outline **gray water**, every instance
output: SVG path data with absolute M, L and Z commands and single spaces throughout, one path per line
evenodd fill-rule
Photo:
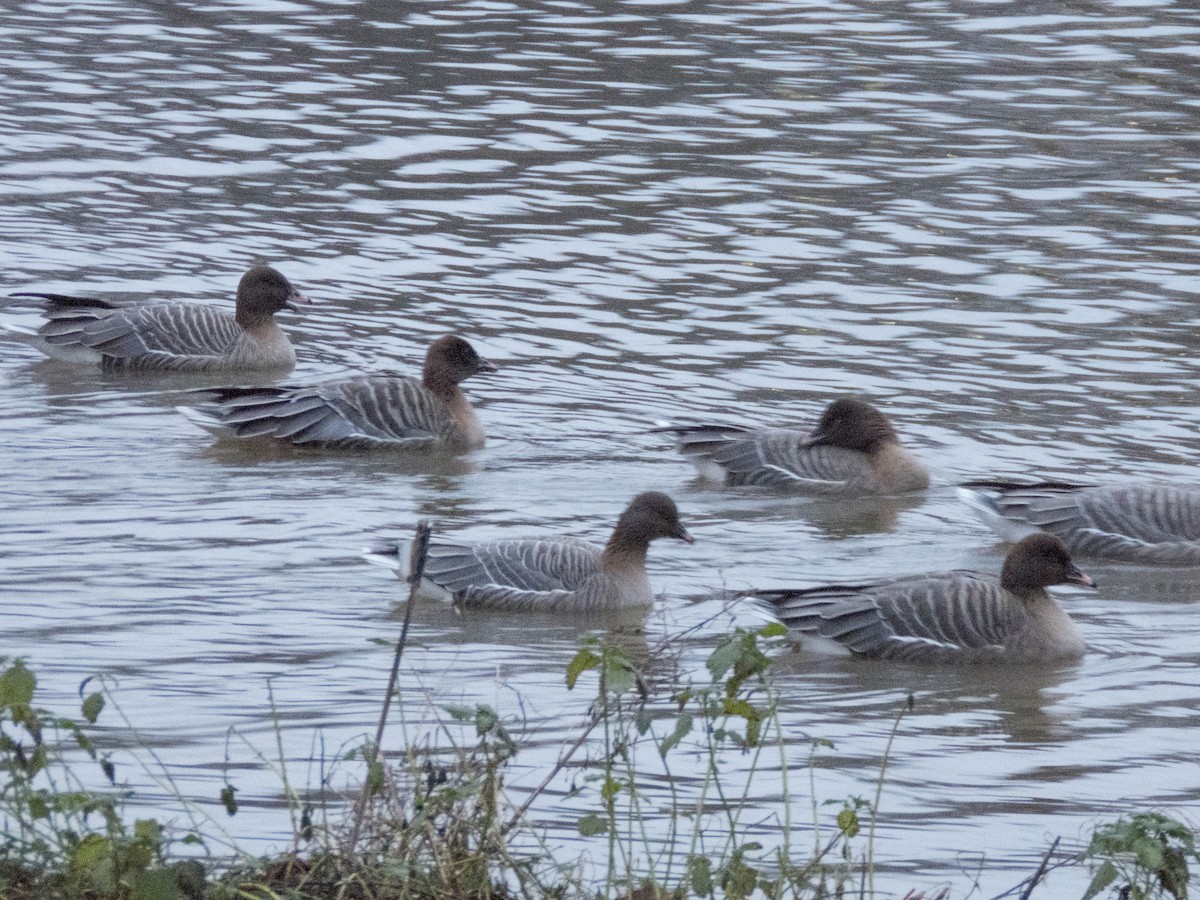
M 71 709 L 80 679 L 106 673 L 137 738 L 106 712 L 112 741 L 154 748 L 185 795 L 223 819 L 215 797 L 228 777 L 244 809 L 224 827 L 254 853 L 288 844 L 272 723 L 279 721 L 290 780 L 301 789 L 320 787 L 316 757 L 357 745 L 376 719 L 398 623 L 403 587 L 356 556 L 370 538 L 405 533 L 423 516 L 458 538 L 562 532 L 601 540 L 633 492 L 654 487 L 675 495 L 697 545 L 655 544 L 650 577 L 664 597 L 630 652 L 678 635 L 683 672 L 702 682 L 705 657 L 731 627 L 759 621 L 714 599 L 713 590 L 866 578 L 944 568 L 998 569 L 1004 551 L 953 497 L 954 481 L 996 472 L 1188 481 L 1195 479 L 1195 295 L 1200 216 L 1196 74 L 1200 16 L 1185 3 L 615 2 L 10 2 L 0 24 L 0 287 L 139 299 L 166 295 L 226 304 L 246 267 L 268 259 L 316 302 L 286 324 L 300 355 L 294 381 L 383 368 L 415 372 L 430 338 L 456 330 L 502 368 L 467 385 L 491 438 L 486 449 L 463 457 L 401 460 L 217 448 L 172 409 L 197 382 L 62 368 L 9 341 L 1 354 L 0 654 L 27 657 L 48 707 Z M 1191 575 L 1085 564 L 1102 589 L 1063 597 L 1095 650 L 1078 664 L 1021 672 L 881 666 L 788 651 L 778 665 L 795 821 L 809 821 L 811 739 L 837 743 L 817 754 L 816 800 L 871 797 L 893 715 L 910 690 L 917 703 L 894 740 L 876 841 L 882 894 L 949 881 L 958 895 L 998 893 L 1031 872 L 1052 837 L 1077 850 L 1094 824 L 1134 810 L 1162 809 L 1197 825 L 1200 591 Z M 511 789 L 519 801 L 580 729 L 592 692 L 564 689 L 564 666 L 597 624 L 420 607 L 404 665 L 405 698 L 388 743 L 435 733 L 442 705 L 485 702 L 523 722 Z M 650 424 L 681 417 L 806 423 L 835 394 L 872 397 L 936 474 L 929 497 L 899 504 L 835 504 L 702 485 Z M 532 812 L 565 856 L 605 854 L 574 831 L 576 816 L 598 805 L 594 793 L 564 799 L 564 780 Z M 752 794 L 764 843 L 777 839 L 780 779 L 757 775 Z M 121 764 L 138 804 L 170 819 L 168 792 L 135 767 Z M 1085 872 L 1055 874 L 1052 892 L 1080 893 Z M 649 759 L 644 791 L 666 800 Z M 701 771 L 676 768 L 686 796 Z M 750 763 L 733 753 L 723 763 L 734 776 Z M 34 324 L 33 311 L 12 308 L 7 320 Z

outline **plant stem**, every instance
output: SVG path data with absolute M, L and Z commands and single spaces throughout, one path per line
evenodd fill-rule
M 879 815 L 879 808 L 886 771 L 892 746 L 902 720 L 908 711 L 912 709 L 913 703 L 913 695 L 909 694 L 905 702 L 896 716 L 885 746 L 876 785 L 875 797 L 872 807 L 872 813 L 867 842 L 866 874 L 868 887 L 867 896 L 871 898 L 875 897 L 874 884 L 874 867 L 873 862 L 875 830 Z
M 409 596 L 401 631 L 396 647 L 387 687 L 373 743 L 369 751 L 368 776 L 365 780 L 356 806 L 352 828 L 345 851 L 348 855 L 353 853 L 357 847 L 362 822 L 370 791 L 371 780 L 369 776 L 370 768 L 380 757 L 383 736 L 393 696 L 397 692 L 399 669 L 409 630 L 413 610 L 425 567 L 432 527 L 428 522 L 423 521 L 418 523 L 410 557 Z

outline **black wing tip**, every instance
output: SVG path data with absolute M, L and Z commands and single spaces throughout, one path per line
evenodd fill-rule
M 191 389 L 187 393 L 212 402 L 223 403 L 245 397 L 258 396 L 281 397 L 285 394 L 286 388 L 275 386 L 246 387 L 240 386 L 229 386 L 225 387 L 206 387 Z
M 119 308 L 114 304 L 105 300 L 53 293 L 27 292 L 20 292 L 9 295 L 10 297 L 21 298 L 30 298 L 43 300 L 54 306 L 68 308 L 84 308 L 115 309 Z
M 958 482 L 957 487 L 967 489 L 1001 491 L 1030 490 L 1078 490 L 1089 486 L 1080 482 L 1072 482 L 1064 480 L 1017 477 L 996 477 Z
M 682 436 L 711 431 L 716 432 L 732 432 L 740 435 L 750 433 L 758 429 L 744 425 L 724 423 L 707 422 L 705 423 L 658 423 L 652 428 L 648 429 L 646 433 L 668 433 Z

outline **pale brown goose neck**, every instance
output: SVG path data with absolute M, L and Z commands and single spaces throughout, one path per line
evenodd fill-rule
M 640 568 L 645 566 L 650 539 L 645 533 L 631 528 L 623 528 L 619 521 L 604 549 L 601 559 L 601 568 L 606 570 Z
M 244 330 L 250 332 L 269 330 L 275 325 L 272 312 L 264 312 L 260 310 L 254 310 L 240 306 L 236 309 L 235 318 L 238 325 Z
M 422 383 L 429 391 L 441 399 L 449 403 L 453 403 L 465 396 L 451 373 L 443 369 L 431 368 L 427 361 L 422 378 Z
M 657 538 L 672 537 L 691 543 L 693 539 L 679 521 L 677 508 L 671 498 L 659 492 L 649 491 L 636 496 L 620 517 L 602 555 L 601 564 L 604 569 L 626 568 L 644 569 L 648 545 Z

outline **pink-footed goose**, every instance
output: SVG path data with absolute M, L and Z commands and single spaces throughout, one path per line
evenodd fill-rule
M 274 313 L 309 301 L 279 271 L 263 264 L 249 270 L 239 281 L 234 315 L 204 304 L 158 301 L 118 306 L 107 301 L 56 294 L 25 293 L 14 296 L 33 297 L 47 301 L 46 322 L 36 332 L 13 325 L 3 326 L 11 335 L 31 345 L 53 359 L 74 363 L 99 364 L 105 367 L 166 371 L 211 372 L 292 369 L 296 359 L 291 343 L 273 319 Z
M 926 489 L 930 478 L 924 466 L 902 446 L 892 423 L 872 405 L 857 398 L 840 398 L 827 405 L 815 429 L 808 432 L 794 429 L 710 424 L 669 426 L 655 430 L 675 434 L 680 451 L 691 460 L 702 477 L 732 485 L 752 485 L 819 493 L 897 494 Z
M 196 409 L 178 408 L 190 420 L 220 437 L 247 439 L 273 439 L 303 446 L 364 449 L 374 448 L 467 450 L 482 447 L 486 437 L 473 408 L 459 386 L 462 381 L 477 374 L 496 372 L 496 366 L 482 357 L 463 338 L 453 335 L 440 338 L 428 348 L 421 379 L 387 373 L 344 378 L 311 385 L 211 389 L 199 392 L 216 399 Z
M 970 662 L 1003 661 L 1039 663 L 1079 658 L 1087 647 L 1075 624 L 1043 588 L 1051 585 L 1070 584 L 1093 586 L 1093 581 L 1073 564 L 1065 547 L 1055 536 L 1039 534 L 1024 538 L 1007 554 L 999 580 L 987 574 L 965 571 L 906 577 L 869 584 L 753 592 L 752 596 L 765 603 L 779 620 L 796 631 L 836 642 L 858 656 L 926 662 Z
M 1040 531 L 1055 535 L 1075 554 L 1139 563 L 1185 566 L 1200 565 L 1200 486 L 1139 485 L 1087 486 L 1063 482 L 1011 479 L 970 481 L 959 486 L 959 495 L 988 526 L 1009 541 Z
M 485 543 L 463 544 L 433 540 L 430 545 L 420 590 L 421 595 L 469 607 L 548 612 L 585 612 L 650 607 L 654 599 L 645 568 L 648 545 L 657 538 L 675 538 L 691 544 L 694 540 L 680 522 L 676 505 L 667 495 L 657 492 L 646 492 L 636 496 L 621 515 L 605 547 L 574 538 L 540 538 L 499 540 Z M 395 569 L 406 579 L 411 571 L 410 544 L 387 542 L 367 548 L 363 556 L 369 561 Z

